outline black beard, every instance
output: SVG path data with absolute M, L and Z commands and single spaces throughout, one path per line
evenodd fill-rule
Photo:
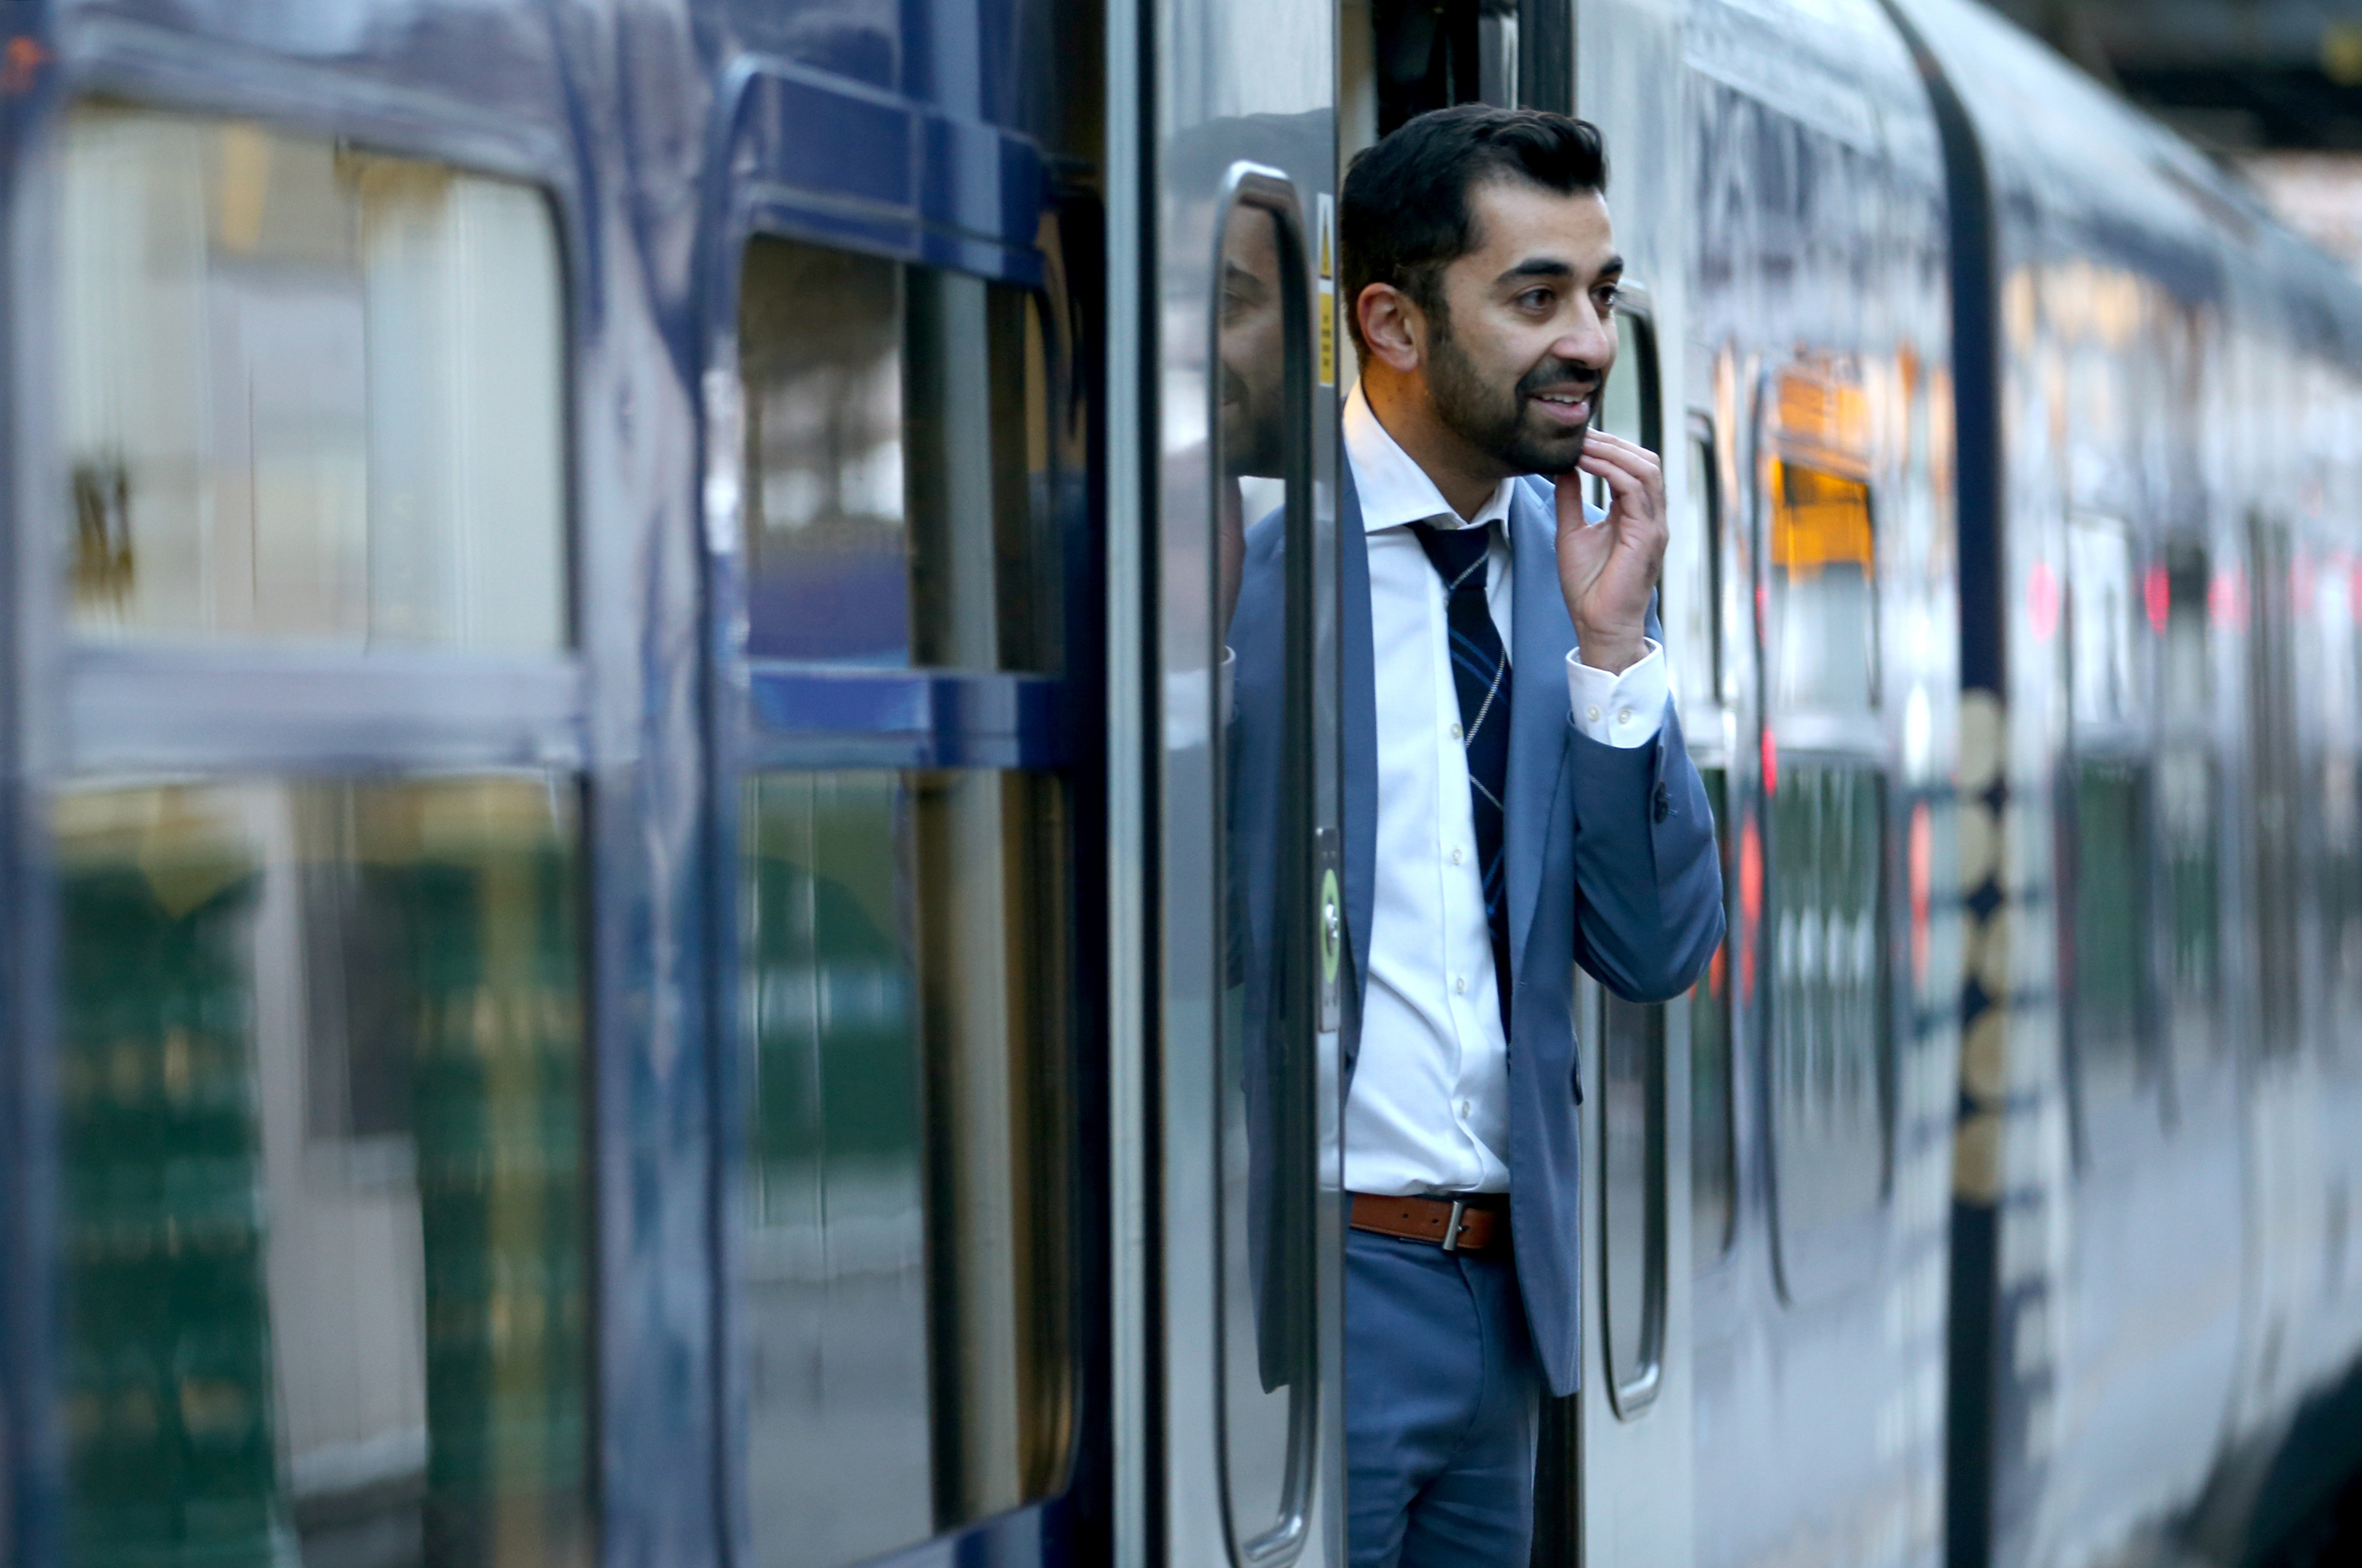
M 1226 364 L 1219 368 L 1223 400 L 1219 410 L 1222 426 L 1224 469 L 1229 476 L 1285 477 L 1285 432 L 1279 409 L 1261 406 L 1249 383 Z
M 1574 470 L 1581 458 L 1605 378 L 1588 366 L 1553 357 L 1538 364 L 1505 393 L 1485 380 L 1439 321 L 1429 359 L 1428 383 L 1438 417 L 1453 433 L 1502 465 L 1509 473 L 1555 476 Z M 1527 421 L 1528 404 L 1540 392 L 1579 389 L 1593 406 L 1583 425 L 1570 431 L 1531 429 Z

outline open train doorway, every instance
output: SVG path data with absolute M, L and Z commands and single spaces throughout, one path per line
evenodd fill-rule
M 1692 1113 L 1686 1065 L 1699 1039 L 1725 1016 L 1710 988 L 1661 1007 L 1620 1003 L 1586 977 L 1578 979 L 1577 1050 L 1584 1088 L 1583 1391 L 1544 1403 L 1538 1463 L 1533 1562 L 1568 1567 L 1587 1562 L 1683 1565 L 1692 1562 L 1691 1452 L 1686 1366 Z M 1470 103 L 1581 114 L 1602 126 L 1617 178 L 1628 158 L 1645 169 L 1670 155 L 1664 146 L 1633 158 L 1620 139 L 1676 141 L 1646 116 L 1624 113 L 1624 94 L 1603 94 L 1606 121 L 1578 95 L 1578 39 L 1596 39 L 1605 54 L 1679 62 L 1666 23 L 1654 10 L 1593 0 L 1344 0 L 1340 9 L 1339 178 L 1356 154 L 1423 112 Z M 1664 453 L 1667 430 L 1682 434 L 1681 355 L 1661 356 L 1652 291 L 1636 286 L 1617 314 L 1621 349 L 1598 414 L 1601 426 Z M 1705 629 L 1672 654 L 1702 674 L 1696 690 L 1715 693 L 1722 619 L 1711 613 L 1712 544 L 1683 540 L 1670 561 L 1666 624 Z M 1653 273 L 1677 284 L 1678 251 L 1649 241 L 1680 232 L 1666 217 L 1679 198 L 1679 182 L 1661 178 L 1644 190 L 1611 189 L 1620 247 L 1636 253 L 1625 232 L 1628 208 Z M 1712 487 L 1675 455 L 1666 465 L 1675 515 L 1701 519 Z M 1721 738 L 1718 726 L 1690 741 L 1715 792 L 1728 770 L 1706 754 Z M 1341 399 L 1354 382 L 1347 323 L 1340 314 Z M 1656 75 L 1661 90 L 1673 87 L 1676 63 Z M 1613 1501 L 1586 1510 L 1586 1496 Z

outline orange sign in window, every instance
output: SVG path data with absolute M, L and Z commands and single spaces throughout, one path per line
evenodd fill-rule
M 1869 405 L 1866 392 L 1860 383 L 1793 370 L 1778 374 L 1776 384 L 1778 435 L 1785 444 L 1827 453 L 1859 462 L 1869 451 Z
M 1826 566 L 1854 566 L 1869 576 L 1875 559 L 1868 484 L 1782 458 L 1772 460 L 1770 490 L 1772 500 L 1771 553 L 1773 565 L 1792 577 L 1816 575 Z

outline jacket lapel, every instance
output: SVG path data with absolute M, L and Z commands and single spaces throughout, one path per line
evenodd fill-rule
M 1509 519 L 1513 533 L 1512 721 L 1504 839 L 1510 911 L 1512 970 L 1522 971 L 1526 942 L 1535 913 L 1549 829 L 1569 734 L 1567 657 L 1576 645 L 1556 569 L 1554 499 L 1547 485 L 1529 480 L 1516 484 Z

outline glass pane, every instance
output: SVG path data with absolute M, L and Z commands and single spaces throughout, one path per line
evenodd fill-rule
M 2246 735 L 2249 772 L 2246 829 L 2251 842 L 2251 904 L 2260 1045 L 2267 1054 L 2294 1052 L 2301 1043 L 2305 955 L 2301 939 L 2304 872 L 2298 815 L 2302 804 L 2291 618 L 2290 547 L 2287 527 L 2273 519 L 2251 513 L 2248 521 Z
M 61 420 L 71 487 L 74 631 L 92 639 L 255 637 L 526 650 L 560 648 L 568 637 L 564 538 L 564 318 L 557 241 L 547 204 L 533 189 L 252 125 L 87 105 L 69 116 L 61 146 L 59 248 Z
M 1685 442 L 1688 511 L 1679 526 L 1703 558 L 1703 569 L 1691 576 L 1689 591 L 1683 594 L 1682 657 L 1700 667 L 1694 678 L 1703 680 L 1703 691 L 1715 701 L 1727 700 L 1722 675 L 1724 661 L 1720 640 L 1723 619 L 1722 511 L 1719 503 L 1717 466 L 1710 429 L 1694 432 Z
M 1868 484 L 1806 463 L 1780 457 L 1770 463 L 1771 540 L 1772 701 L 1776 708 L 1858 713 L 1875 707 L 1877 685 L 1874 536 Z
M 1771 798 L 1772 872 L 1766 880 L 1773 939 L 1771 1075 L 1776 1183 L 1783 1239 L 1860 1212 L 1880 1201 L 1886 1180 L 1889 1024 L 1882 948 L 1884 778 L 1864 765 L 1789 765 L 1783 761 L 1777 793 Z
M 2169 550 L 2166 568 L 2167 608 L 2163 672 L 2164 712 L 2168 719 L 2203 724 L 2211 714 L 2213 700 L 2210 603 L 2211 570 L 2204 550 L 2177 546 Z
M 2085 761 L 2076 766 L 2073 784 L 2074 861 L 2064 881 L 2072 893 L 2072 1043 L 2081 1089 L 2088 1106 L 2132 1092 L 2142 1074 L 2144 993 L 2147 980 L 2147 889 L 2145 778 L 2135 764 Z
M 2132 719 L 2138 702 L 2136 630 L 2143 607 L 2135 580 L 2129 525 L 2116 519 L 2080 514 L 2071 519 L 2069 530 L 2071 633 L 2070 643 L 2072 713 L 2077 724 L 2117 724 Z
M 2305 679 L 2319 748 L 2310 766 L 2308 813 L 2320 824 L 2313 891 L 2320 912 L 2323 969 L 2321 1016 L 2334 1021 L 2316 1035 L 2331 1060 L 2351 1054 L 2344 1021 L 2362 1013 L 2362 770 L 2357 770 L 2356 721 L 2362 709 L 2362 690 L 2354 681 L 2356 647 L 2353 576 L 2346 558 L 2317 556 L 2304 568 L 2312 591 L 2301 634 L 2310 645 Z
M 1733 1125 L 1729 942 L 1715 952 L 1706 972 L 1690 992 L 1691 1166 L 1693 1266 L 1701 1271 L 1716 1263 L 1728 1248 L 1733 1236 L 1736 1196 L 1735 1151 Z M 1727 868 L 1731 861 L 1727 800 L 1727 771 L 1705 767 L 1700 773 L 1716 822 Z
M 589 1563 L 587 1253 L 578 821 L 570 785 L 514 777 L 422 781 L 146 787 L 79 790 L 58 801 L 68 1324 L 69 1534 L 72 1562 L 95 1564 Z
M 2194 1067 L 2227 1045 L 2217 1019 L 2222 978 L 2221 901 L 2222 890 L 2218 841 L 2219 787 L 2214 759 L 2201 746 L 2175 745 L 2161 755 L 2158 772 L 2158 821 L 2169 945 L 2169 1003 L 2165 1012 L 2174 1063 Z
M 1606 1310 L 1608 1360 L 1615 1392 L 1621 1396 L 1655 1373 L 1661 1353 L 1664 1258 L 1664 1009 L 1604 995 L 1604 1046 L 1601 1061 Z
M 876 667 L 929 666 L 1048 672 L 1057 668 L 1062 645 L 1055 541 L 1052 535 L 1046 352 L 1036 306 L 1026 293 L 977 280 L 789 240 L 760 237 L 748 245 L 741 283 L 740 351 L 746 436 L 745 504 L 750 656 Z
M 1023 774 L 777 774 L 749 779 L 745 795 L 746 1127 L 745 1312 L 748 1342 L 748 1490 L 756 1560 L 771 1568 L 835 1568 L 1049 1494 L 1064 1474 L 1071 1416 L 1066 1189 L 1070 1092 L 1065 1048 L 1064 797 L 1055 780 Z
M 1239 835 L 1218 856 L 1219 951 L 1231 955 L 1222 987 L 1216 1106 L 1219 1195 L 1221 1439 L 1230 1528 L 1242 1562 L 1286 1553 L 1303 1485 L 1297 1439 L 1310 1411 L 1308 1317 L 1313 1297 L 1309 1085 L 1302 1070 L 1313 1043 L 1312 1021 L 1297 1010 L 1306 988 L 1288 980 L 1297 922 L 1307 921 L 1284 868 L 1241 867 Z M 1224 227 L 1215 337 L 1218 358 L 1214 506 L 1220 553 L 1217 589 L 1227 603 L 1238 595 L 1239 544 L 1247 526 L 1283 532 L 1267 569 L 1282 577 L 1290 564 L 1284 536 L 1286 468 L 1290 458 L 1288 357 L 1303 346 L 1290 336 L 1285 243 L 1276 219 L 1263 208 L 1236 206 Z M 1296 778 L 1297 747 L 1238 725 L 1217 753 L 1229 775 L 1218 796 L 1233 801 L 1229 822 L 1216 828 L 1218 841 L 1241 822 L 1242 790 L 1267 790 L 1288 803 L 1266 821 L 1306 807 L 1309 781 Z M 1267 840 L 1284 857 L 1308 825 L 1296 821 Z M 1284 723 L 1309 725 L 1308 691 L 1297 691 Z M 1291 605 L 1286 592 L 1265 590 L 1261 603 L 1284 621 Z M 1284 626 L 1259 646 L 1285 650 Z

